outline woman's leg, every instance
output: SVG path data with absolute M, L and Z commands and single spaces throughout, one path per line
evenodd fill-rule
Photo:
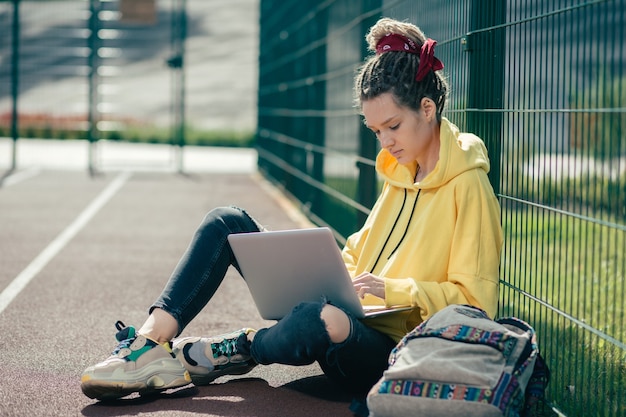
M 161 342 L 168 341 L 179 334 L 210 300 L 220 285 L 230 265 L 238 266 L 227 240 L 228 235 L 237 233 L 258 232 L 264 228 L 242 209 L 235 207 L 221 207 L 213 210 L 206 216 L 196 232 L 189 246 L 171 276 L 160 296 L 150 308 L 150 316 L 138 332 Z
M 250 354 L 255 361 L 262 364 L 279 363 L 293 365 L 305 365 L 317 361 L 326 375 L 343 386 L 357 393 L 364 393 L 376 383 L 386 368 L 389 354 L 396 344 L 391 338 L 365 325 L 364 323 L 339 309 L 324 302 L 317 303 L 302 303 L 274 326 L 260 330 L 255 334 L 250 347 Z
M 332 345 L 323 359 L 318 361 L 325 374 L 340 385 L 348 388 L 354 393 L 365 395 L 373 385 L 377 382 L 388 367 L 389 356 L 396 343 L 392 338 L 368 326 L 358 319 L 351 318 L 352 326 L 350 336 L 342 343 Z
M 262 227 L 241 209 L 230 207 L 215 209 L 208 214 L 196 232 L 190 245 L 172 275 L 161 295 L 150 309 L 150 315 L 138 332 L 131 326 L 125 328 L 121 322 L 116 323 L 118 345 L 108 359 L 86 369 L 81 376 L 81 389 L 89 398 L 108 399 L 119 398 L 135 392 L 145 393 L 183 386 L 191 382 L 190 374 L 172 351 L 170 340 L 184 328 L 210 300 L 222 281 L 229 265 L 237 265 L 227 240 L 229 234 L 261 231 Z M 216 364 L 222 373 L 246 372 L 255 364 L 243 358 L 237 363 Z M 215 345 L 226 351 L 231 348 L 230 340 L 221 340 Z

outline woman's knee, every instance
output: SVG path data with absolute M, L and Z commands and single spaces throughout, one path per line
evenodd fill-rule
M 349 337 L 351 329 L 351 324 L 350 319 L 344 311 L 330 304 L 326 304 L 321 311 L 321 318 L 325 325 L 329 337 L 332 343 L 342 343 Z
M 225 206 L 221 207 L 217 207 L 208 212 L 203 221 L 204 225 L 216 222 L 228 223 L 230 219 L 237 219 L 245 215 L 242 210 L 233 206 Z
M 205 217 L 202 222 L 200 229 L 204 230 L 217 228 L 227 233 L 234 233 L 258 231 L 261 230 L 261 225 L 244 210 L 235 206 L 224 206 L 212 209 Z

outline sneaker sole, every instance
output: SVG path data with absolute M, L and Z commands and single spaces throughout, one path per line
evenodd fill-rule
M 190 373 L 191 379 L 194 385 L 201 386 L 208 385 L 216 379 L 222 376 L 231 375 L 242 375 L 248 373 L 258 364 L 245 362 L 240 364 L 226 366 L 224 369 L 211 371 L 209 374 L 200 374 Z
M 102 375 L 84 374 L 81 378 L 81 390 L 89 398 L 101 400 L 111 400 L 121 398 L 134 393 L 138 393 L 142 395 L 187 385 L 192 382 L 191 378 L 187 370 L 180 371 L 180 363 L 174 359 L 171 362 L 162 360 L 156 361 L 144 366 L 140 370 L 133 372 L 127 372 L 122 375 Z

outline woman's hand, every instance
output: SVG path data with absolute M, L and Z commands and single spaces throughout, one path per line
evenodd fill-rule
M 379 277 L 368 272 L 359 274 L 353 281 L 353 284 L 356 291 L 360 298 L 364 298 L 367 293 L 383 299 L 385 298 L 385 282 L 383 278 Z

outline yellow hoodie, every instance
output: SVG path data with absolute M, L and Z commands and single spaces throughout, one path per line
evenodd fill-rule
M 353 278 L 364 271 L 385 278 L 386 306 L 411 304 L 414 310 L 367 319 L 368 325 L 381 331 L 398 341 L 410 330 L 439 310 L 450 304 L 469 304 L 482 308 L 493 318 L 497 310 L 500 253 L 502 245 L 502 234 L 499 205 L 487 176 L 489 161 L 483 141 L 473 134 L 461 133 L 455 125 L 443 118 L 440 128 L 440 142 L 439 160 L 434 169 L 421 182 L 413 183 L 417 164 L 401 165 L 384 149 L 379 153 L 376 163 L 377 172 L 385 182 L 382 191 L 362 229 L 349 237 L 343 250 L 343 258 Z M 381 300 L 373 296 L 368 296 L 363 300 L 363 304 L 382 304 Z

